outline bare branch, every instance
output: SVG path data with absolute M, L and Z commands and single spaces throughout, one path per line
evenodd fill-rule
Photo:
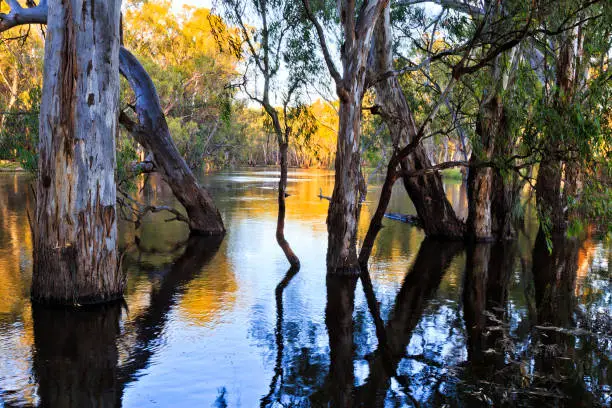
M 47 1 L 41 1 L 39 5 L 35 7 L 25 8 L 21 7 L 16 0 L 7 0 L 11 10 L 8 14 L 0 14 L 0 33 L 14 27 L 27 24 L 46 24 L 47 18 Z
M 325 34 L 321 25 L 312 11 L 309 0 L 302 0 L 308 18 L 313 24 L 315 26 L 326 64 L 330 73 L 336 84 L 336 85 L 340 85 L 342 81 L 342 78 L 333 61 L 326 42 Z

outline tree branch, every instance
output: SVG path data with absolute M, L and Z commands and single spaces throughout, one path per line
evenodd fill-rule
M 317 33 L 324 57 L 327 66 L 329 71 L 337 86 L 342 83 L 342 78 L 334 63 L 328 48 L 326 41 L 325 34 L 321 25 L 312 11 L 309 0 L 302 0 L 308 18 L 315 27 Z

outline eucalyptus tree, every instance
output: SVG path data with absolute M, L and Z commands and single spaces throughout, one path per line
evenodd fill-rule
M 335 182 L 328 212 L 327 223 L 328 230 L 327 271 L 331 274 L 357 274 L 359 270 L 355 241 L 356 238 L 360 190 L 360 151 L 361 115 L 362 102 L 366 88 L 366 75 L 373 32 L 377 22 L 389 0 L 364 0 L 359 8 L 354 0 L 341 0 L 336 4 L 342 35 L 342 43 L 340 47 L 340 57 L 342 64 L 342 72 L 338 71 L 330 50 L 326 33 L 319 20 L 318 14 L 323 14 L 323 10 L 314 9 L 309 0 L 302 0 L 306 15 L 313 25 L 317 34 L 326 65 L 334 82 L 339 100 L 339 124 L 335 168 Z
M 592 182 L 581 177 L 584 172 L 595 179 L 602 176 L 595 171 L 609 165 L 610 126 L 605 117 L 610 108 L 609 96 L 610 90 L 610 53 L 612 49 L 612 38 L 610 28 L 612 21 L 612 7 L 608 2 L 592 1 L 571 2 L 561 1 L 550 7 L 548 18 L 541 21 L 539 41 L 535 47 L 539 53 L 543 72 L 543 84 L 533 125 L 537 129 L 538 141 L 528 140 L 539 149 L 540 163 L 535 186 L 538 210 L 542 227 L 549 234 L 565 233 L 571 210 L 579 199 L 582 184 Z
M 105 302 L 122 296 L 126 280 L 118 265 L 115 169 L 115 137 L 118 125 L 119 77 L 120 68 L 138 95 L 136 105 L 139 123 L 131 122 L 136 137 L 153 151 L 163 175 L 187 210 L 192 231 L 209 234 L 221 234 L 225 231 L 220 216 L 207 192 L 198 186 L 195 178 L 178 153 L 173 143 L 152 82 L 138 61 L 126 49 L 120 49 L 120 0 L 97 2 L 90 0 L 41 0 L 40 4 L 24 8 L 15 0 L 7 0 L 10 12 L 0 15 L 0 31 L 27 24 L 47 24 L 40 127 L 39 159 L 36 195 L 36 212 L 31 222 L 34 236 L 34 266 L 32 296 L 35 300 L 47 303 L 79 304 Z
M 402 147 L 407 145 L 417 137 L 419 130 L 414 115 L 398 78 L 400 73 L 395 70 L 394 39 L 391 20 L 391 8 L 388 4 L 377 23 L 372 46 L 368 82 L 372 84 L 376 94 L 375 106 L 373 111 L 382 117 L 391 134 L 394 152 Z M 458 218 L 446 196 L 440 174 L 436 172 L 423 173 L 417 176 L 409 176 L 409 170 L 426 169 L 432 166 L 428 153 L 423 143 L 418 143 L 410 154 L 399 160 L 401 171 L 397 176 L 402 177 L 404 186 L 417 212 L 420 224 L 427 236 L 451 239 L 462 239 L 464 234 L 464 223 Z M 435 35 L 435 31 L 432 36 L 432 42 Z M 417 70 L 409 66 L 408 69 Z
M 299 267 L 299 259 L 292 249 L 284 234 L 288 164 L 288 151 L 290 140 L 297 137 L 302 133 L 307 134 L 312 132 L 312 126 L 304 126 L 310 113 L 300 100 L 309 75 L 317 71 L 317 59 L 313 57 L 314 51 L 309 49 L 308 30 L 301 31 L 300 14 L 291 1 L 281 0 L 222 0 L 228 20 L 237 26 L 243 45 L 241 51 L 245 56 L 247 61 L 242 88 L 251 100 L 259 104 L 267 114 L 278 143 L 280 167 L 280 176 L 278 188 L 278 213 L 276 239 L 287 259 L 293 267 Z M 249 74 L 256 76 L 250 84 L 246 79 Z

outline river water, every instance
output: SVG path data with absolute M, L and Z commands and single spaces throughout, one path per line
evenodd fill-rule
M 288 188 L 286 236 L 303 263 L 299 272 L 291 271 L 275 240 L 277 172 L 247 169 L 202 176 L 202 183 L 211 189 L 229 232 L 223 239 L 190 239 L 183 224 L 164 220 L 170 217 L 161 213 L 146 219 L 137 231 L 130 223 L 120 223 L 121 248 L 125 249 L 123 264 L 129 278 L 124 304 L 80 310 L 44 309 L 31 304 L 29 297 L 33 252 L 27 212 L 32 206 L 28 175 L 0 173 L 0 407 L 27 406 L 64 407 L 276 407 L 361 406 L 367 407 L 440 406 L 609 406 L 612 402 L 612 285 L 610 240 L 589 233 L 580 239 L 555 240 L 551 253 L 542 236 L 538 236 L 535 215 L 528 209 L 525 226 L 516 242 L 497 245 L 466 246 L 427 240 L 419 229 L 386 218 L 373 252 L 368 273 L 361 279 L 327 279 L 325 269 L 327 201 L 318 198 L 319 191 L 331 196 L 334 174 L 326 171 L 290 171 Z M 174 204 L 169 189 L 156 179 L 137 183 L 135 194 L 143 201 Z M 360 221 L 360 237 L 364 234 L 377 201 L 381 183 L 372 182 Z M 448 182 L 444 187 L 458 213 L 466 214 L 465 192 L 460 182 Z M 415 213 L 399 182 L 389 207 L 392 212 Z

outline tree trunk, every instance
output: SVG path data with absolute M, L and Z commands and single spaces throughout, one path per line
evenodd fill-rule
M 536 201 L 541 224 L 548 225 L 548 231 L 555 234 L 564 232 L 566 228 L 561 198 L 561 188 L 562 168 L 560 160 L 554 159 L 544 159 L 540 164 L 536 180 Z
M 347 274 L 358 275 L 359 269 L 355 244 L 353 245 L 357 230 L 357 210 L 359 202 L 359 186 L 360 154 L 359 145 L 360 135 L 361 105 L 365 78 L 357 78 L 357 73 L 351 73 L 353 77 L 351 84 L 350 92 L 346 92 L 345 97 L 340 99 L 339 116 L 339 128 L 335 166 L 335 184 L 329 207 L 327 220 L 328 234 L 327 267 L 328 273 Z M 366 56 L 364 53 L 358 57 L 363 67 Z M 362 73 L 362 77 L 366 76 Z
M 477 143 L 474 147 L 470 160 L 470 167 L 468 179 L 468 207 L 467 234 L 469 238 L 478 241 L 488 241 L 493 239 L 492 226 L 492 216 L 491 212 L 493 185 L 493 169 L 489 167 L 477 167 L 478 162 L 488 162 L 492 159 L 496 140 L 505 130 L 505 118 L 503 104 L 499 96 L 495 95 L 483 104 L 480 109 L 476 125 Z
M 9 101 L 6 107 L 6 112 L 10 112 L 13 108 L 17 101 L 18 88 L 19 82 L 19 71 L 17 62 L 15 64 L 11 85 L 9 91 L 10 94 Z M 6 119 L 6 113 L 2 113 L 0 116 L 0 148 L 2 148 L 5 143 L 7 148 L 9 146 L 5 138 L 8 136 L 4 130 Z
M 276 238 L 277 242 L 283 251 L 287 259 L 293 268 L 299 268 L 300 264 L 299 259 L 292 250 L 284 235 L 285 215 L 286 211 L 285 202 L 285 198 L 287 183 L 287 178 L 288 168 L 287 157 L 288 143 L 279 143 L 280 157 L 280 176 L 278 192 L 278 214 L 276 234 Z
M 562 135 L 546 135 L 544 158 L 540 164 L 536 184 L 536 195 L 541 224 L 547 225 L 549 232 L 555 234 L 564 233 L 566 229 L 566 218 L 563 198 L 568 197 L 561 192 L 562 170 L 562 161 L 558 159 Z M 576 36 L 578 28 L 571 31 L 563 33 L 560 37 L 555 63 L 556 67 L 555 78 L 556 91 L 553 96 L 552 105 L 557 112 L 559 118 L 564 118 L 568 113 L 568 109 L 576 90 L 576 72 L 577 66 L 576 62 L 577 46 Z M 566 144 L 571 148 L 572 142 L 570 138 Z
M 44 83 L 40 117 L 39 170 L 36 213 L 34 229 L 34 253 L 32 287 L 32 298 L 39 302 L 69 304 L 100 303 L 121 297 L 125 286 L 125 278 L 117 264 L 116 194 L 114 176 L 119 90 L 119 42 L 120 0 L 97 2 L 90 0 L 50 0 L 45 51 Z
M 455 239 L 462 239 L 464 234 L 464 225 L 457 217 L 445 193 L 440 174 L 435 171 L 415 177 L 403 176 L 404 187 L 414 205 L 426 235 L 432 237 Z M 418 132 L 412 113 L 396 76 L 391 76 L 375 83 L 376 95 L 376 105 L 391 134 L 394 147 L 402 147 L 409 144 L 416 136 Z M 390 21 L 389 7 L 387 7 L 377 24 L 373 46 L 374 64 L 374 71 L 380 75 L 393 70 L 392 52 L 392 39 Z M 431 167 L 431 162 L 422 143 L 416 147 L 414 152 L 400 162 L 402 170 L 419 170 Z
M 170 187 L 181 204 L 185 207 L 189 220 L 189 226 L 192 233 L 203 235 L 220 235 L 225 233 L 225 228 L 220 214 L 207 190 L 202 188 L 178 151 L 172 139 L 152 80 L 137 59 L 128 51 L 122 47 L 120 51 L 120 69 L 122 74 L 128 81 L 136 96 L 136 107 L 139 123 L 134 125 L 126 116 L 122 114 L 122 122 L 140 144 L 153 153 L 155 163 L 163 178 Z

